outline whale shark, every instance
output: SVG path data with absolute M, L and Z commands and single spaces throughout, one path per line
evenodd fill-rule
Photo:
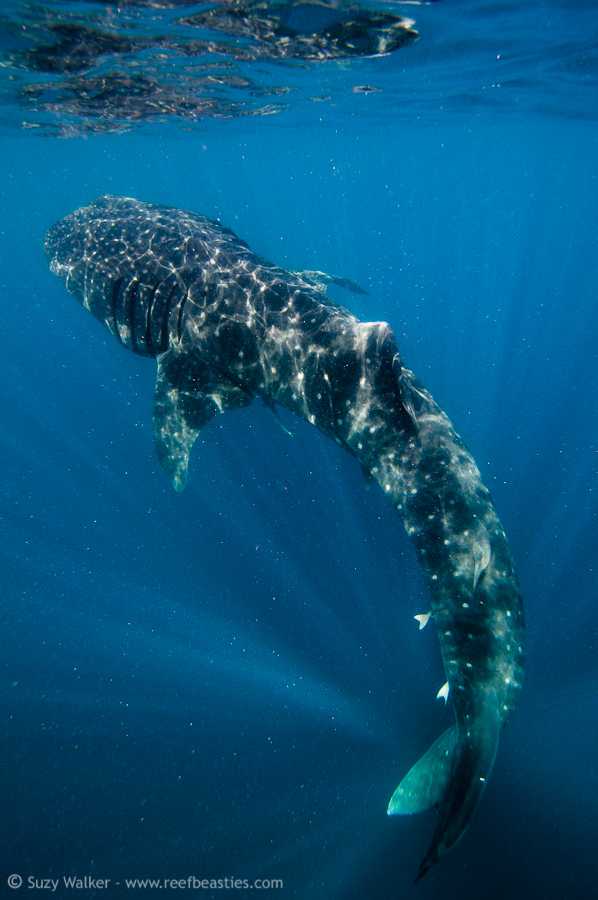
M 401 360 L 394 334 L 386 322 L 363 322 L 326 295 L 326 285 L 332 282 L 357 293 L 363 290 L 349 279 L 316 271 L 288 272 L 255 254 L 233 231 L 214 221 L 188 211 L 107 195 L 59 220 L 46 233 L 45 248 L 51 271 L 63 281 L 67 289 L 130 351 L 157 359 L 157 380 L 153 416 L 154 445 L 161 465 L 177 492 L 185 488 L 190 450 L 199 433 L 215 415 L 249 406 L 257 395 L 275 412 L 280 405 L 310 423 L 351 454 L 394 506 L 415 550 L 430 598 L 430 610 L 415 617 L 423 628 L 431 618 L 436 626 L 447 680 L 437 696 L 451 700 L 456 720 L 408 771 L 389 801 L 387 814 L 412 814 L 435 806 L 438 823 L 416 881 L 462 837 L 478 804 L 494 762 L 500 733 L 512 713 L 521 689 L 524 661 L 524 620 L 522 599 L 510 547 L 476 463 L 451 423 L 420 382 Z

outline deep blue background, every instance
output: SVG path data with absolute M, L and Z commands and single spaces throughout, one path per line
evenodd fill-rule
M 284 878 L 284 897 L 313 898 L 593 898 L 597 892 L 598 613 L 596 609 L 598 400 L 597 395 L 597 128 L 561 117 L 442 116 L 435 121 L 345 118 L 299 126 L 291 111 L 284 119 L 215 122 L 194 136 L 172 131 L 60 141 L 25 135 L 3 138 L 1 189 L 2 391 L 3 748 L 2 885 L 10 872 L 36 876 Z M 492 778 L 466 838 L 415 888 L 410 885 L 434 830 L 434 813 L 389 821 L 385 806 L 404 773 L 451 722 L 452 711 L 433 699 L 444 678 L 434 628 L 419 634 L 413 616 L 428 609 L 422 583 L 400 522 L 376 488 L 366 493 L 356 463 L 314 430 L 281 411 L 295 438 L 285 435 L 260 403 L 212 422 L 196 444 L 185 494 L 173 494 L 153 455 L 150 420 L 156 364 L 126 352 L 71 298 L 45 265 L 42 235 L 57 218 L 107 192 L 188 208 L 223 221 L 267 258 L 291 269 L 314 268 L 345 275 L 368 288 L 371 296 L 334 295 L 363 318 L 390 321 L 404 357 L 462 433 L 489 484 L 519 567 L 528 624 L 528 664 L 521 702 L 503 736 Z

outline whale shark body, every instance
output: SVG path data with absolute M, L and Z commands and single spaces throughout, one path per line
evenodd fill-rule
M 350 281 L 316 272 L 294 273 L 276 267 L 253 253 L 245 242 L 217 222 L 189 212 L 108 195 L 62 219 L 48 230 L 45 246 L 51 270 L 64 281 L 67 288 L 124 346 L 139 354 L 157 358 L 158 370 L 153 420 L 154 444 L 162 467 L 178 492 L 185 487 L 190 449 L 202 428 L 217 414 L 247 406 L 259 394 L 273 411 L 278 404 L 306 420 L 348 451 L 381 488 L 400 515 L 419 560 L 431 599 L 431 612 L 417 617 L 421 629 L 431 615 L 436 623 L 447 682 L 438 695 L 452 698 L 456 721 L 408 772 L 389 801 L 388 814 L 411 814 L 435 805 L 438 812 L 437 827 L 417 879 L 462 837 L 480 798 L 495 758 L 499 734 L 514 708 L 522 682 L 524 654 L 524 622 L 521 596 L 509 545 L 477 466 L 453 426 L 417 378 L 401 362 L 394 334 L 385 322 L 363 322 L 325 296 L 325 284 L 332 281 L 357 292 L 361 289 Z

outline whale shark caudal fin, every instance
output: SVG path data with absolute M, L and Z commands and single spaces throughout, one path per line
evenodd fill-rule
M 253 401 L 253 395 L 213 369 L 200 359 L 190 360 L 188 355 L 182 356 L 175 351 L 169 351 L 158 357 L 158 370 L 153 417 L 153 429 L 154 443 L 159 462 L 177 491 L 181 492 L 186 484 L 190 449 L 204 425 L 217 414 L 247 406 Z
M 403 779 L 391 798 L 387 811 L 388 815 L 403 815 L 419 813 L 439 803 L 451 780 L 453 754 L 458 744 L 457 726 L 453 725 L 440 736 L 418 762 L 414 765 Z
M 420 867 L 416 883 L 434 863 L 459 840 L 467 828 L 484 789 L 486 781 L 491 771 L 497 749 L 500 727 L 498 704 L 490 704 L 478 719 L 461 728 L 456 724 L 443 733 L 406 775 L 391 798 L 387 811 L 388 815 L 404 815 L 418 813 L 432 806 L 437 808 L 440 819 L 429 849 Z

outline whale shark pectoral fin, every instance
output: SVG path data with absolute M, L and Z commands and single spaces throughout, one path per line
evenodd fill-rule
M 486 530 L 483 526 L 480 533 L 473 544 L 474 568 L 473 583 L 474 592 L 481 576 L 488 566 L 491 558 L 491 547 L 489 538 Z
M 362 288 L 354 282 L 349 279 L 342 276 L 336 276 L 315 270 L 305 270 L 292 273 L 320 291 L 325 292 L 326 285 L 330 284 L 334 284 L 347 290 L 354 293 L 365 295 L 370 293 Z
M 414 765 L 403 779 L 391 798 L 387 811 L 388 815 L 406 815 L 421 812 L 438 803 L 446 792 L 451 776 L 454 752 L 458 743 L 457 728 L 455 724 L 441 735 L 418 762 Z
M 172 386 L 164 384 L 165 379 L 159 378 L 154 401 L 153 426 L 154 445 L 160 464 L 177 491 L 181 492 L 186 485 L 190 450 L 201 429 L 217 412 Z
M 253 395 L 214 370 L 204 362 L 173 351 L 169 351 L 158 357 L 158 370 L 153 417 L 153 428 L 154 444 L 159 461 L 177 491 L 182 491 L 186 484 L 190 449 L 204 425 L 217 414 L 249 405 L 253 399 Z

